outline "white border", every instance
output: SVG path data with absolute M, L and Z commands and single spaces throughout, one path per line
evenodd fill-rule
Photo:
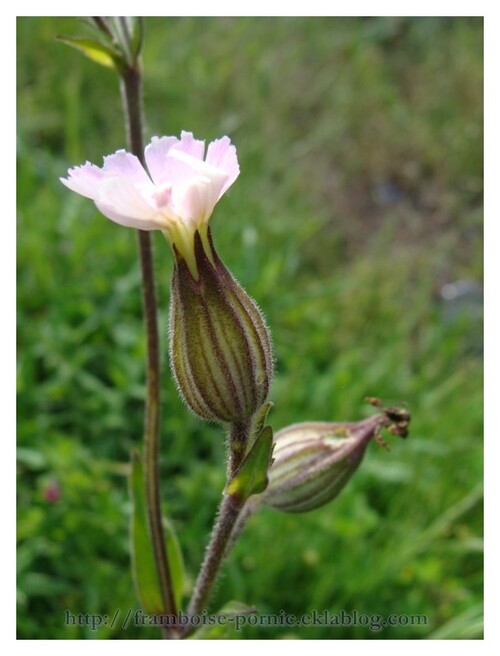
M 499 496 L 497 471 L 500 464 L 500 437 L 494 414 L 498 405 L 499 339 L 500 332 L 498 290 L 500 279 L 498 268 L 500 241 L 500 215 L 498 208 L 497 180 L 499 143 L 497 126 L 500 107 L 498 94 L 499 32 L 498 12 L 491 2 L 433 2 L 405 3 L 404 7 L 395 2 L 351 2 L 347 5 L 312 1 L 293 7 L 298 10 L 307 7 L 307 14 L 293 11 L 292 15 L 325 15 L 325 8 L 336 9 L 337 16 L 376 15 L 415 15 L 485 16 L 485 56 L 486 68 L 485 141 L 485 303 L 486 311 L 485 344 L 486 348 L 485 397 L 486 442 L 485 452 L 486 516 L 486 563 L 485 604 L 486 636 L 484 641 L 428 641 L 424 646 L 418 641 L 315 641 L 314 649 L 326 653 L 356 654 L 365 649 L 371 653 L 400 654 L 402 649 L 409 654 L 425 652 L 469 656 L 471 649 L 480 653 L 500 645 L 496 623 L 500 617 L 498 600 L 499 576 L 498 556 L 500 549 L 496 500 Z M 87 653 L 89 648 L 98 652 L 135 653 L 140 642 L 147 642 L 149 653 L 192 652 L 199 643 L 186 641 L 166 644 L 162 641 L 97 641 L 90 646 L 88 641 L 15 641 L 15 606 L 12 592 L 15 588 L 15 509 L 11 502 L 15 497 L 15 480 L 13 463 L 15 459 L 15 416 L 14 391 L 11 386 L 15 376 L 15 245 L 15 166 L 4 156 L 4 177 L 11 178 L 4 182 L 8 195 L 3 222 L 7 246 L 1 259 L 2 302 L 2 380 L 3 458 L 4 474 L 2 481 L 7 487 L 2 496 L 4 520 L 12 533 L 12 539 L 2 540 L 2 619 L 4 627 L 3 641 L 21 653 L 34 649 L 40 654 L 53 654 L 70 649 L 73 653 Z M 53 2 L 37 3 L 17 3 L 16 15 L 90 15 L 94 13 L 132 15 L 137 5 L 125 1 L 119 2 L 62 4 Z M 165 3 L 173 16 L 234 15 L 253 15 L 262 16 L 283 15 L 278 7 L 283 3 L 258 2 L 246 3 L 204 3 L 182 2 L 180 14 L 174 11 L 178 3 Z M 2 36 L 2 59 L 8 69 L 11 62 L 15 62 L 15 29 L 7 16 L 7 29 Z M 216 648 L 221 655 L 230 650 L 245 654 L 259 648 L 261 641 L 217 641 Z M 7 70 L 6 85 L 8 95 L 13 94 L 3 111 L 4 120 L 15 126 L 15 70 Z M 273 641 L 277 650 L 285 649 L 290 656 L 303 651 L 303 641 Z M 3 141 L 4 151 L 15 153 L 15 129 L 6 129 Z M 142 16 L 159 15 L 157 2 L 141 3 Z M 199 647 L 204 650 L 214 643 L 205 642 Z M 466 461 L 456 465 L 467 467 Z

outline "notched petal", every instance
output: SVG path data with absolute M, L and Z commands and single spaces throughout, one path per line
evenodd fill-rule
M 214 141 L 209 144 L 207 151 L 206 162 L 212 166 L 216 167 L 226 173 L 227 178 L 220 192 L 219 198 L 224 194 L 227 189 L 231 186 L 238 176 L 240 172 L 235 145 L 231 144 L 229 137 L 225 136 L 220 139 Z
M 60 178 L 60 180 L 66 187 L 79 194 L 91 199 L 95 199 L 99 193 L 99 188 L 104 175 L 101 169 L 88 161 L 84 165 L 72 168 L 68 172 L 69 178 Z
M 173 149 L 184 153 L 202 161 L 204 159 L 205 143 L 203 140 L 196 140 L 191 132 L 182 131 L 180 141 L 175 145 Z

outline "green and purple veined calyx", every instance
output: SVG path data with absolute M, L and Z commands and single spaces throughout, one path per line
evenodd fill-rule
M 195 234 L 195 258 L 199 277 L 194 279 L 186 262 L 181 256 L 177 256 L 172 283 L 170 322 L 170 349 L 171 363 L 179 389 L 188 406 L 200 417 L 217 422 L 239 422 L 249 418 L 262 406 L 268 396 L 273 366 L 269 332 L 259 308 L 232 276 L 217 255 L 209 231 L 208 236 L 208 253 L 199 234 Z
M 378 399 L 371 399 L 383 412 L 358 422 L 305 422 L 292 425 L 277 432 L 274 436 L 273 462 L 269 471 L 269 484 L 262 498 L 263 503 L 277 510 L 295 513 L 307 512 L 320 507 L 333 500 L 342 490 L 360 465 L 369 442 L 373 439 L 385 446 L 380 434 L 382 428 L 387 428 L 391 434 L 407 437 L 410 415 L 406 410 L 398 408 L 385 408 Z

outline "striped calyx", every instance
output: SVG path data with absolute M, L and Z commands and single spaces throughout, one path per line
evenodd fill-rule
M 192 269 L 175 248 L 175 264 L 172 282 L 170 317 L 170 355 L 171 365 L 181 396 L 192 411 L 203 419 L 224 423 L 242 422 L 250 418 L 265 403 L 269 390 L 273 367 L 269 332 L 260 310 L 227 270 L 215 251 L 209 229 L 204 240 L 197 230 L 194 235 L 194 252 L 197 278 L 193 274 Z
M 373 437 L 377 437 L 382 427 L 389 424 L 386 415 L 376 415 L 362 421 L 343 423 L 309 422 L 292 425 L 276 433 L 274 440 L 273 463 L 269 471 L 269 484 L 263 496 L 264 503 L 278 510 L 295 513 L 306 512 L 317 508 L 329 502 L 337 496 L 357 469 L 361 462 L 368 444 Z

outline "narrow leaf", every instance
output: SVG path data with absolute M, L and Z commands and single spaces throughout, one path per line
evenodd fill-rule
M 147 519 L 143 464 L 138 453 L 134 452 L 132 456 L 131 471 L 129 481 L 129 486 L 132 503 L 131 534 L 132 572 L 137 592 L 141 605 L 148 614 L 160 614 L 163 609 L 162 597 L 158 582 L 153 548 L 148 527 Z
M 78 50 L 95 62 L 101 65 L 118 71 L 119 73 L 122 69 L 124 64 L 123 57 L 120 52 L 109 46 L 104 45 L 100 42 L 85 38 L 78 37 L 58 36 L 58 40 Z
M 177 607 L 181 607 L 182 601 L 182 597 L 184 586 L 184 574 L 185 576 L 183 557 L 178 538 L 172 523 L 169 519 L 163 517 L 163 524 L 165 533 L 166 547 L 168 555 L 174 593 Z
M 233 478 L 229 483 L 227 489 L 227 493 L 235 496 L 243 500 L 248 499 L 251 495 L 261 493 L 266 489 L 268 482 L 267 473 L 271 462 L 273 446 L 273 432 L 271 426 L 265 426 L 256 440 L 254 445 L 244 460 Z
M 143 465 L 142 460 L 138 453 L 134 452 L 132 456 L 132 464 L 129 484 L 132 503 L 131 536 L 132 570 L 138 596 L 145 611 L 152 614 L 160 614 L 163 610 L 162 596 L 158 582 L 153 547 L 150 536 L 147 513 Z M 177 605 L 181 605 L 184 582 L 184 566 L 181 548 L 172 523 L 169 519 L 164 517 L 163 526 L 165 534 L 166 550 L 168 555 L 174 594 Z

